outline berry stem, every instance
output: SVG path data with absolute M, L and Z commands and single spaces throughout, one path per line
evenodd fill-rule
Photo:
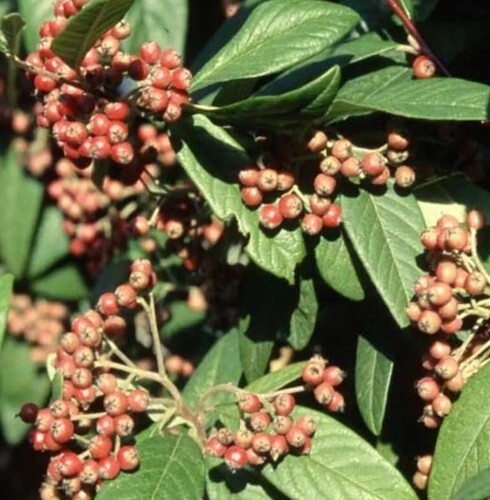
M 421 47 L 423 53 L 430 57 L 439 68 L 445 76 L 450 76 L 450 74 L 443 64 L 432 51 L 420 34 L 418 30 L 406 13 L 396 0 L 385 0 L 386 3 L 392 11 L 400 20 L 407 31 Z
M 476 352 L 463 361 L 460 366 L 461 366 L 461 370 L 465 370 L 463 369 L 468 366 L 473 361 L 481 356 L 483 352 L 490 348 L 490 340 L 489 340 L 483 344 Z M 487 355 L 482 358 L 484 359 L 489 356 L 487 356 Z
M 276 397 L 280 395 L 287 394 L 296 394 L 304 392 L 307 390 L 306 386 L 302 385 L 298 386 L 296 386 L 289 388 L 284 389 L 269 393 L 263 394 L 261 396 L 262 398 L 269 399 L 273 399 Z
M 113 341 L 106 336 L 104 336 L 104 340 L 110 348 L 113 353 L 114 354 L 129 367 L 137 368 L 137 367 L 133 361 L 121 351 Z
M 102 417 L 106 415 L 106 412 L 100 412 L 96 413 L 84 413 L 75 415 L 70 417 L 70 420 L 75 421 L 83 420 L 88 419 L 97 419 Z

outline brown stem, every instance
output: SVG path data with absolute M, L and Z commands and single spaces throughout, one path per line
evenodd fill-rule
M 414 24 L 403 9 L 396 0 L 385 0 L 386 3 L 392 11 L 400 20 L 409 33 L 419 44 L 423 52 L 431 58 L 445 76 L 450 76 L 449 72 L 443 64 L 432 51 L 420 34 Z

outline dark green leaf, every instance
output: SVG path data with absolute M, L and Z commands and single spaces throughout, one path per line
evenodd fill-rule
M 13 276 L 9 274 L 0 277 L 0 350 L 2 347 L 3 341 L 7 325 L 7 318 L 10 305 L 11 296 L 13 288 Z
M 410 300 L 414 281 L 418 278 L 420 271 L 416 264 L 416 258 L 421 252 L 419 236 L 425 225 L 414 195 L 399 195 L 391 184 L 384 194 L 374 194 L 362 189 L 357 197 L 343 197 L 342 206 L 345 228 L 350 240 L 372 281 L 400 327 L 408 326 L 409 322 L 405 312 L 406 303 Z
M 349 115 L 362 113 L 368 111 L 380 111 L 406 117 L 429 120 L 453 120 L 464 121 L 489 119 L 488 105 L 490 94 L 490 89 L 488 85 L 455 78 L 439 77 L 426 80 L 418 80 L 409 78 L 411 72 L 408 68 L 390 67 L 379 71 L 362 76 L 350 81 L 339 91 L 328 115 L 329 121 Z
M 437 4 L 439 0 L 412 0 L 414 11 L 414 16 L 415 20 L 419 21 L 423 21 L 427 19 Z
M 312 445 L 312 450 L 310 456 L 294 456 L 289 454 L 276 466 L 266 465 L 263 470 L 264 476 L 277 488 L 292 500 L 308 498 L 354 500 L 362 499 L 415 500 L 417 496 L 399 472 L 379 455 L 371 446 L 351 430 L 327 415 L 300 406 L 293 415 L 311 415 L 317 420 L 317 429 Z
M 162 325 L 161 332 L 163 334 L 163 338 L 168 339 L 173 336 L 178 334 L 183 331 L 199 325 L 206 317 L 206 313 L 202 311 L 194 311 L 190 309 L 185 301 L 180 301 L 169 304 L 170 319 Z
M 352 253 L 352 249 L 343 230 L 334 240 L 326 237 L 321 238 L 315 249 L 315 258 L 319 273 L 326 283 L 333 289 L 342 295 L 352 300 L 358 301 L 364 299 L 364 292 Z
M 239 381 L 243 372 L 239 355 L 238 338 L 238 334 L 236 330 L 232 330 L 218 341 L 208 352 L 204 359 L 201 362 L 184 388 L 183 395 L 187 403 L 194 409 L 205 391 L 216 385 L 224 383 L 231 383 L 236 385 Z M 215 402 L 217 398 L 211 398 L 209 402 Z
M 208 474 L 206 486 L 206 490 L 210 500 L 268 500 L 272 498 L 279 500 L 282 496 L 278 491 L 273 488 L 262 478 L 259 475 L 245 469 L 236 471 L 232 471 L 226 466 L 221 458 L 217 458 L 207 457 Z
M 170 500 L 180 499 L 193 500 L 201 500 L 203 496 L 205 487 L 205 466 L 202 454 L 198 446 L 191 438 L 184 434 L 176 435 L 167 434 L 163 436 L 158 435 L 143 441 L 137 445 L 141 464 L 138 470 L 133 473 L 123 473 L 115 480 L 106 482 L 103 488 L 97 495 L 98 500 L 112 500 L 116 498 L 123 500 L 136 500 L 147 499 Z
M 198 72 L 194 79 L 192 89 L 196 90 L 218 82 L 223 82 L 235 79 L 265 75 L 281 71 L 331 46 L 349 33 L 358 21 L 358 16 L 351 10 L 335 4 L 310 0 L 288 0 L 280 2 L 266 2 L 258 6 L 251 14 L 235 36 Z M 287 51 L 283 50 L 287 46 Z
M 12 55 L 16 55 L 18 51 L 19 45 L 19 38 L 21 33 L 25 26 L 25 23 L 23 19 L 19 14 L 15 13 L 11 13 L 6 15 L 1 18 L 0 23 L 0 27 L 2 35 L 6 43 L 5 49 Z M 3 45 L 3 39 L 1 44 Z M 3 46 L 2 50 L 4 50 Z
M 3 435 L 8 444 L 14 445 L 20 442 L 31 427 L 16 417 L 22 405 L 27 402 L 31 402 L 43 407 L 48 396 L 50 384 L 46 375 L 40 372 L 36 365 L 31 359 L 31 349 L 29 345 L 9 337 L 5 340 L 0 357 L 0 417 Z
M 262 377 L 247 385 L 246 389 L 252 392 L 265 394 L 276 391 L 288 385 L 292 382 L 299 379 L 303 368 L 306 364 L 303 362 L 298 362 L 287 366 L 278 371 L 270 373 Z
M 132 28 L 132 34 L 125 43 L 126 50 L 131 53 L 137 54 L 142 44 L 148 41 L 155 41 L 160 44 L 163 49 L 172 48 L 183 54 L 185 49 L 185 42 L 187 30 L 188 10 L 188 0 L 139 0 L 129 11 L 126 18 L 131 24 Z
M 0 198 L 2 202 L 2 208 L 0 212 L 0 253 L 7 267 L 17 278 L 22 277 L 28 262 L 31 245 L 40 211 L 43 194 L 43 185 L 26 174 L 22 167 L 19 155 L 12 146 L 0 164 Z
M 40 275 L 69 254 L 69 241 L 68 237 L 63 229 L 63 217 L 60 211 L 54 207 L 47 207 L 43 213 L 34 242 L 27 272 L 29 277 L 35 277 Z
M 36 0 L 35 7 L 34 9 L 32 0 L 18 0 L 18 5 L 19 11 L 26 23 L 26 28 L 23 32 L 24 43 L 25 43 L 27 52 L 31 53 L 36 51 L 37 44 L 39 40 L 39 28 L 43 22 L 53 17 L 53 4 L 52 0 Z
M 370 431 L 377 436 L 381 434 L 388 401 L 388 393 L 390 386 L 394 364 L 392 344 L 392 339 L 397 332 L 395 327 L 391 324 L 391 319 L 383 321 L 383 313 L 377 309 L 370 307 L 375 313 L 364 319 L 364 325 L 365 335 L 359 336 L 357 346 L 355 380 L 356 398 L 363 419 Z
M 477 474 L 466 481 L 458 492 L 454 498 L 454 500 L 481 500 L 490 497 L 490 467 L 482 470 Z
M 490 366 L 486 366 L 470 379 L 460 397 L 454 404 L 449 415 L 445 418 L 438 435 L 429 484 L 429 499 L 434 500 L 445 500 L 454 496 L 466 481 L 481 471 L 490 467 L 490 399 L 489 395 L 490 381 Z
M 51 269 L 47 274 L 43 275 L 31 282 L 31 288 L 35 293 L 48 298 L 64 300 L 79 300 L 87 297 L 89 291 L 82 275 L 75 265 L 69 264 Z
M 272 125 L 277 123 L 282 125 L 322 119 L 335 96 L 340 82 L 340 68 L 335 66 L 314 80 L 299 88 L 295 88 L 279 95 L 274 94 L 275 89 L 271 86 L 266 90 L 262 89 L 256 94 L 242 101 L 210 111 L 206 114 L 215 119 L 238 124 Z
M 298 298 L 293 311 L 290 322 L 289 333 L 287 337 L 288 342 L 293 349 L 298 350 L 304 349 L 308 344 L 314 331 L 318 312 L 318 302 L 313 277 L 307 270 L 298 274 L 302 277 L 299 279 L 298 292 Z
M 272 234 L 263 230 L 260 226 L 257 212 L 246 207 L 241 200 L 237 182 L 238 170 L 253 163 L 241 146 L 223 129 L 213 124 L 204 116 L 193 115 L 191 127 L 180 127 L 174 130 L 174 135 L 183 140 L 182 145 L 175 144 L 179 160 L 187 173 L 206 198 L 214 212 L 222 220 L 236 217 L 241 234 L 249 236 L 246 251 L 258 266 L 275 275 L 293 283 L 296 265 L 303 260 L 306 252 L 300 228 L 294 230 L 282 229 Z
M 78 70 L 81 62 L 88 51 L 101 36 L 121 20 L 133 4 L 134 0 L 93 0 L 79 12 L 75 16 L 71 17 L 66 27 L 54 40 L 51 46 L 51 50 L 62 59 L 71 67 Z

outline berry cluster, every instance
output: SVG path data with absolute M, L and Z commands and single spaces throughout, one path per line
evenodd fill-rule
M 213 457 L 223 457 L 226 464 L 232 470 L 240 469 L 246 465 L 259 466 L 269 461 L 276 462 L 288 453 L 309 454 L 312 446 L 312 437 L 316 428 L 315 419 L 310 416 L 301 416 L 294 421 L 291 415 L 296 403 L 293 392 L 286 389 L 269 395 L 261 395 L 242 391 L 238 392 L 238 406 L 241 413 L 240 428 L 235 432 L 226 427 L 222 427 L 207 440 L 206 452 Z M 314 398 L 329 411 L 343 411 L 344 401 L 342 395 L 334 389 L 344 378 L 345 374 L 336 366 L 326 367 L 326 361 L 320 357 L 315 357 L 307 362 L 302 372 L 302 378 L 308 387 L 314 387 Z
M 241 186 L 241 196 L 244 204 L 251 208 L 259 208 L 259 221 L 264 228 L 272 230 L 279 228 L 284 222 L 301 219 L 301 226 L 304 232 L 311 235 L 319 234 L 323 228 L 337 228 L 341 221 L 341 207 L 332 201 L 344 178 L 354 178 L 365 179 L 374 185 L 385 185 L 391 174 L 390 167 L 395 168 L 394 175 L 395 183 L 402 188 L 409 188 L 415 182 L 415 173 L 412 168 L 403 164 L 408 157 L 407 147 L 411 144 L 407 133 L 403 129 L 392 128 L 388 134 L 386 146 L 380 150 L 384 152 L 362 150 L 356 147 L 347 139 L 342 138 L 332 140 L 321 130 L 315 131 L 306 144 L 308 162 L 317 164 L 319 171 L 312 179 L 308 178 L 305 183 L 313 193 L 305 197 L 298 184 L 299 173 L 293 168 L 279 169 L 272 163 L 260 168 L 254 165 L 240 171 L 238 176 Z M 290 163 L 295 164 L 293 156 Z
M 10 334 L 16 337 L 22 336 L 33 345 L 31 352 L 31 357 L 33 362 L 41 364 L 45 363 L 49 354 L 54 351 L 58 343 L 60 337 L 65 330 L 69 314 L 69 310 L 63 303 L 44 300 L 33 301 L 29 295 L 16 294 L 12 296 L 8 317 L 7 327 Z
M 425 490 L 427 486 L 428 480 L 432 465 L 433 457 L 432 455 L 425 455 L 417 457 L 416 467 L 417 465 L 417 470 L 413 476 L 412 481 L 415 487 L 421 490 Z
M 28 75 L 33 81 L 38 100 L 43 104 L 42 112 L 36 117 L 38 125 L 51 129 L 58 144 L 63 150 L 64 155 L 72 160 L 80 168 L 87 168 L 93 161 L 111 160 L 116 167 L 125 171 L 128 183 L 135 182 L 148 162 L 148 146 L 136 135 L 132 136 L 129 123 L 139 116 L 152 116 L 159 121 L 174 122 L 180 118 L 183 104 L 189 101 L 188 89 L 191 81 L 191 73 L 181 66 L 181 56 L 173 50 L 162 50 L 156 42 L 146 42 L 141 46 L 139 57 L 121 51 L 121 42 L 131 34 L 131 27 L 126 21 L 122 21 L 103 35 L 85 55 L 78 72 L 81 79 L 77 81 L 77 73 L 52 52 L 51 45 L 54 38 L 66 25 L 69 17 L 77 13 L 89 0 L 60 0 L 55 3 L 54 10 L 55 17 L 41 25 L 38 51 L 29 55 L 26 61 L 29 67 Z M 124 89 L 131 89 L 125 97 L 119 93 Z
M 133 386 L 131 378 L 120 379 L 110 371 L 115 345 L 110 339 L 119 336 L 125 331 L 126 322 L 120 314 L 123 309 L 133 309 L 137 307 L 138 294 L 151 288 L 156 281 L 150 262 L 144 259 L 132 262 L 129 282 L 117 287 L 114 293 L 109 292 L 101 295 L 94 310 L 90 310 L 72 321 L 71 330 L 63 335 L 53 361 L 54 368 L 63 375 L 63 389 L 61 397 L 51 403 L 49 407 L 40 409 L 31 404 L 23 405 L 20 415 L 23 420 L 35 424 L 29 438 L 35 450 L 54 452 L 47 470 L 46 481 L 41 490 L 41 497 L 59 489 L 73 498 L 91 498 L 93 490 L 99 488 L 103 480 L 116 478 L 121 471 L 131 471 L 139 465 L 138 454 L 131 441 L 135 426 L 135 414 L 146 411 L 151 401 L 147 390 Z M 94 408 L 102 408 L 101 412 L 92 413 Z
M 462 227 L 455 217 L 446 214 L 438 220 L 436 226 L 428 229 L 422 233 L 421 240 L 428 253 L 428 260 L 431 273 L 421 276 L 416 282 L 414 288 L 416 300 L 409 303 L 406 310 L 407 314 L 415 328 L 433 339 L 424 358 L 422 365 L 426 372 L 425 376 L 417 381 L 416 390 L 425 404 L 421 421 L 426 427 L 437 428 L 440 424 L 440 420 L 450 412 L 453 398 L 461 391 L 466 381 L 485 363 L 487 355 L 488 329 L 486 323 L 489 317 L 487 308 L 488 295 L 486 290 L 488 278 L 476 251 L 476 234 L 485 224 L 483 214 L 475 210 L 470 210 L 466 218 L 466 227 Z M 467 339 L 463 342 L 455 335 L 464 328 L 464 319 L 475 317 L 470 333 L 463 335 Z

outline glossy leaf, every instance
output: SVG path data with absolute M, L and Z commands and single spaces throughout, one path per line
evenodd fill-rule
M 429 484 L 429 499 L 434 500 L 445 500 L 454 496 L 466 481 L 481 471 L 490 467 L 490 399 L 489 395 L 490 379 L 490 366 L 486 366 L 469 380 L 459 398 L 454 404 L 450 413 L 444 420 L 438 435 Z
M 318 270 L 322 278 L 329 286 L 340 294 L 352 300 L 358 301 L 364 299 L 364 293 L 352 251 L 351 245 L 347 240 L 346 236 L 342 230 L 338 235 L 331 238 L 326 235 L 320 239 L 315 248 L 315 257 Z
M 9 270 L 18 278 L 22 277 L 27 266 L 32 243 L 41 206 L 44 189 L 42 184 L 26 174 L 22 167 L 20 156 L 12 146 L 4 157 L 0 169 L 0 198 L 2 202 L 2 208 L 0 212 L 0 253 L 4 262 Z
M 276 391 L 299 379 L 303 368 L 305 366 L 305 362 L 298 362 L 286 366 L 278 371 L 270 373 L 262 377 L 247 385 L 246 389 L 251 392 L 262 393 L 267 393 Z
M 55 38 L 51 46 L 51 50 L 62 59 L 71 67 L 78 70 L 81 62 L 88 51 L 101 36 L 121 20 L 133 4 L 134 0 L 93 0 L 75 15 L 69 19 L 67 26 Z
M 396 67 L 390 67 L 362 76 L 348 82 L 339 92 L 327 116 L 330 121 L 344 116 L 362 113 L 369 111 L 379 111 L 405 117 L 429 120 L 455 120 L 462 121 L 485 120 L 489 118 L 488 103 L 490 96 L 490 88 L 483 84 L 455 78 L 440 77 L 424 80 L 411 79 L 411 69 Z
M 3 342 L 7 325 L 7 321 L 8 313 L 10 306 L 11 297 L 13 288 L 13 277 L 11 274 L 7 274 L 0 277 L 0 349 L 1 349 Z
M 394 363 L 391 353 L 390 336 L 397 333 L 386 329 L 378 330 L 377 339 L 381 345 L 377 345 L 377 342 L 373 342 L 372 337 L 375 333 L 374 329 L 383 328 L 376 324 L 372 328 L 369 336 L 359 336 L 357 346 L 355 379 L 356 399 L 363 419 L 370 431 L 377 436 L 381 435 L 388 399 L 388 393 L 391 381 Z M 366 328 L 369 328 L 370 322 L 366 321 Z M 383 337 L 387 339 L 384 343 Z
M 218 384 L 227 383 L 237 384 L 241 377 L 243 372 L 239 355 L 238 338 L 238 334 L 236 330 L 232 330 L 216 342 L 201 362 L 184 388 L 183 395 L 187 403 L 193 408 L 195 408 L 200 398 L 205 391 Z M 209 400 L 214 401 L 217 397 Z
M 266 465 L 262 472 L 269 481 L 292 500 L 308 498 L 327 498 L 348 500 L 369 499 L 403 500 L 407 499 L 415 500 L 417 496 L 400 473 L 386 461 L 366 442 L 351 430 L 325 414 L 306 408 L 298 408 L 294 415 L 311 415 L 316 419 L 317 428 L 312 445 L 312 450 L 309 456 L 298 456 L 288 455 L 276 466 Z
M 297 300 L 294 301 L 294 309 L 292 313 L 287 338 L 289 345 L 295 350 L 302 350 L 307 346 L 314 332 L 319 306 L 313 276 L 305 269 L 299 273 L 301 277 L 297 286 Z
M 69 239 L 63 228 L 63 216 L 57 208 L 53 207 L 47 207 L 43 213 L 34 242 L 27 272 L 28 276 L 33 277 L 38 276 L 47 270 L 69 254 Z
M 265 2 L 253 10 L 251 14 L 233 38 L 196 74 L 192 87 L 195 90 L 220 82 L 275 73 L 285 69 L 333 45 L 349 33 L 358 21 L 358 16 L 351 10 L 335 4 L 310 0 L 289 0 L 281 2 Z M 286 45 L 288 50 L 283 50 Z
M 384 194 L 374 194 L 362 189 L 356 197 L 343 197 L 342 206 L 345 229 L 363 265 L 391 313 L 400 327 L 408 326 L 409 322 L 405 312 L 406 303 L 411 299 L 413 283 L 421 273 L 416 263 L 416 257 L 421 253 L 419 238 L 420 233 L 426 228 L 414 195 L 399 195 L 391 185 Z
M 340 83 L 340 68 L 335 66 L 314 80 L 301 87 L 276 95 L 272 92 L 278 89 L 270 88 L 259 92 L 242 101 L 210 111 L 206 114 L 215 119 L 227 122 L 262 125 L 266 126 L 276 124 L 282 125 L 322 119 L 335 96 Z
M 203 115 L 193 115 L 190 127 L 181 127 L 174 129 L 174 137 L 182 139 L 182 144 L 175 144 L 179 160 L 187 173 L 206 198 L 214 212 L 221 220 L 236 218 L 240 232 L 249 238 L 246 247 L 247 253 L 258 266 L 275 275 L 293 283 L 296 265 L 303 260 L 306 252 L 300 228 L 292 230 L 283 228 L 273 234 L 260 227 L 257 212 L 246 207 L 241 200 L 237 182 L 238 170 L 253 163 L 241 146 L 223 129 L 213 124 Z
M 36 293 L 47 298 L 65 300 L 79 300 L 87 297 L 89 292 L 84 279 L 77 267 L 71 264 L 67 264 L 59 267 L 54 268 L 46 274 L 39 277 L 32 281 L 31 286 L 32 290 Z
M 36 0 L 35 8 L 34 9 L 32 0 L 18 0 L 18 7 L 19 11 L 26 23 L 26 28 L 23 32 L 23 37 L 27 52 L 32 52 L 36 51 L 37 44 L 39 40 L 39 28 L 43 22 L 53 17 L 53 4 L 52 0 Z
M 189 500 L 201 500 L 204 494 L 205 482 L 205 468 L 203 456 L 197 444 L 188 436 L 184 434 L 176 435 L 166 434 L 162 436 L 158 435 L 144 440 L 137 445 L 141 464 L 136 472 L 128 473 L 121 473 L 117 479 L 106 482 L 96 497 L 100 500 L 111 500 L 115 498 L 122 500 L 152 499 L 171 500 L 178 498 Z
M 463 485 L 454 498 L 454 500 L 480 500 L 490 496 L 490 467 L 482 470 L 474 476 L 468 479 Z
M 37 365 L 31 361 L 31 347 L 26 343 L 18 341 L 8 337 L 5 341 L 0 356 L 0 421 L 2 425 L 2 433 L 8 444 L 13 445 L 18 444 L 25 436 L 31 426 L 24 423 L 16 416 L 24 403 L 31 402 L 39 406 L 43 406 L 48 396 L 50 384 L 46 375 L 39 371 Z
M 132 29 L 131 35 L 125 43 L 126 50 L 131 53 L 138 54 L 140 48 L 143 43 L 151 40 L 155 41 L 161 45 L 162 49 L 172 48 L 176 50 L 180 53 L 184 53 L 187 28 L 188 14 L 188 0 L 140 0 L 131 7 L 125 18 L 130 22 Z
M 16 55 L 19 47 L 19 38 L 25 26 L 25 22 L 19 14 L 15 13 L 11 13 L 2 17 L 0 21 L 0 28 L 3 40 L 1 42 L 2 45 L 1 50 L 7 52 L 12 55 Z M 5 46 L 3 47 L 4 43 L 5 41 Z

